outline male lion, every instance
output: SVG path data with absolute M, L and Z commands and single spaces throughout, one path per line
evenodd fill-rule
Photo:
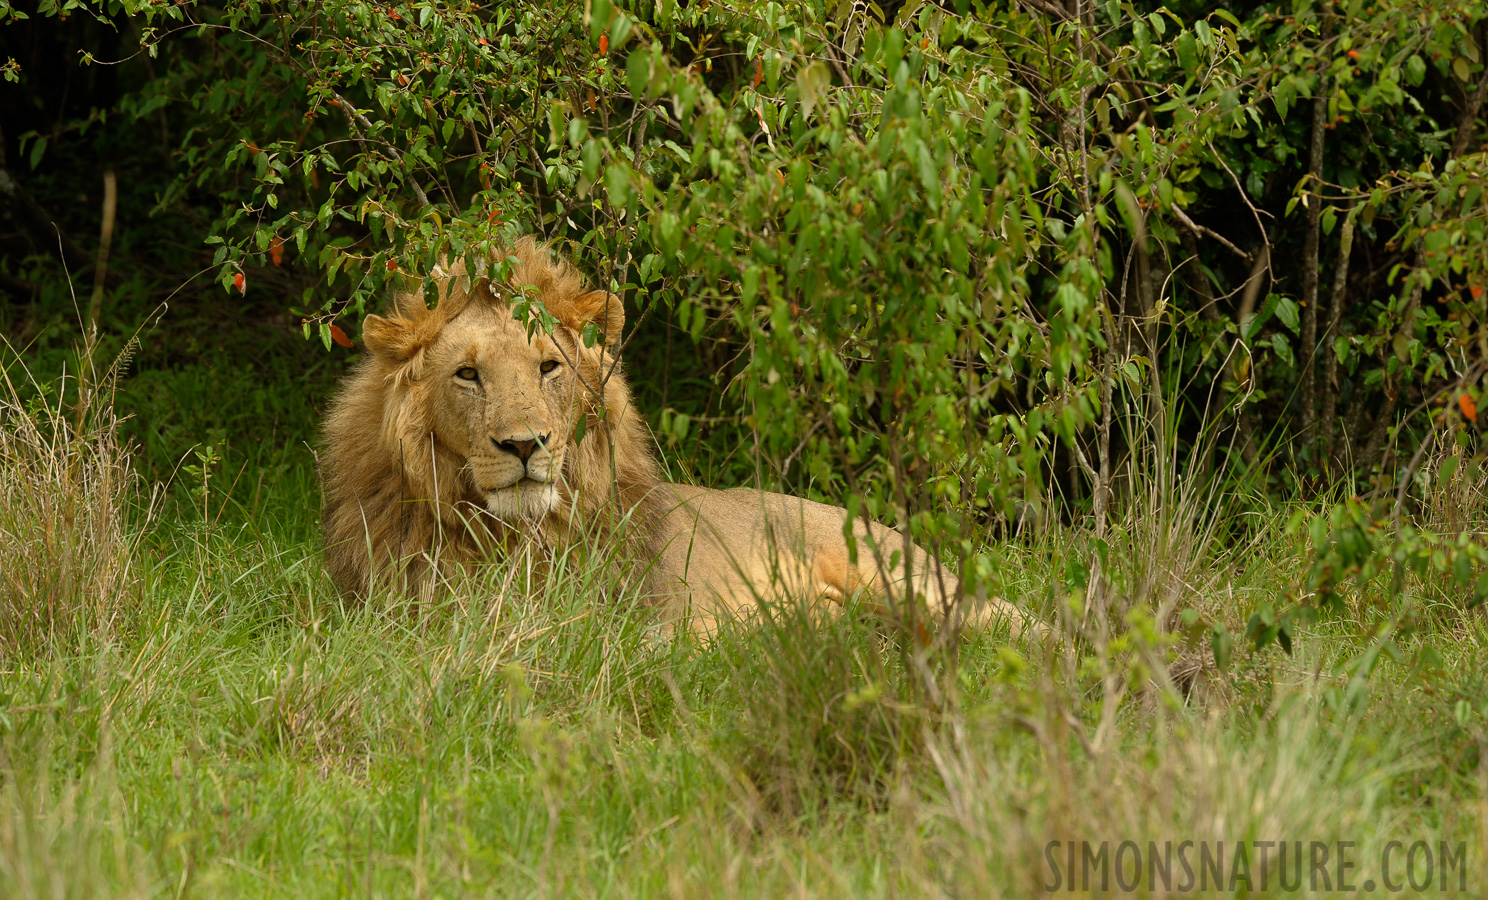
M 795 596 L 836 609 L 851 595 L 864 590 L 879 609 L 900 608 L 912 579 L 915 596 L 943 618 L 957 593 L 957 578 L 899 534 L 876 523 L 854 522 L 859 552 L 853 560 L 844 537 L 846 510 L 788 496 L 751 490 L 717 490 L 663 482 L 649 436 L 612 350 L 619 346 L 624 316 L 618 297 L 586 289 L 579 272 L 527 237 L 509 249 L 516 266 L 505 286 L 455 273 L 440 278 L 438 304 L 430 310 L 416 294 L 397 294 L 388 317 L 368 316 L 363 331 L 367 353 L 332 404 L 320 459 L 326 562 L 336 584 L 347 594 L 364 596 L 378 578 L 418 591 L 430 589 L 438 580 L 438 566 L 465 566 L 502 552 L 519 533 L 558 547 L 582 537 L 626 534 L 631 559 L 649 562 L 649 589 L 675 622 L 690 619 L 694 629 L 711 632 L 719 616 L 746 613 L 763 597 Z M 540 301 L 556 322 L 550 333 L 515 318 L 512 301 L 524 295 Z M 974 614 L 978 620 L 1003 615 L 1020 631 L 1024 620 L 1013 607 L 996 598 Z M 582 334 L 592 323 L 600 340 L 586 347 Z M 630 520 L 623 531 L 613 527 L 622 516 Z

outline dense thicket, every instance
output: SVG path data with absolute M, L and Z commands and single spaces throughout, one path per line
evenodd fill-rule
M 27 336 L 75 309 L 60 267 L 78 276 L 92 265 L 103 168 L 124 180 L 107 325 L 122 333 L 169 293 L 181 325 L 165 353 L 187 357 L 208 345 L 264 346 L 263 323 L 297 324 L 332 352 L 393 279 L 420 279 L 445 255 L 479 261 L 499 242 L 529 231 L 555 243 L 625 300 L 633 330 L 624 354 L 670 455 L 724 480 L 775 479 L 903 524 L 990 576 L 977 539 L 988 523 L 1041 514 L 1091 520 L 1098 539 L 1133 465 L 1166 465 L 1254 480 L 1272 491 L 1365 493 L 1315 524 L 1320 596 L 1342 577 L 1376 565 L 1437 565 L 1474 589 L 1484 553 L 1470 538 L 1401 531 L 1401 513 L 1438 478 L 1476 478 L 1477 399 L 1488 363 L 1485 135 L 1485 4 L 1410 0 L 1233 4 L 1194 2 L 653 2 L 109 4 L 1 8 L 4 256 L 0 271 L 11 332 Z M 1255 636 L 1277 633 L 1268 612 Z

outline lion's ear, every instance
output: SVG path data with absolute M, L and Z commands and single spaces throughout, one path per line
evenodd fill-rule
M 407 321 L 401 318 L 391 319 L 376 315 L 368 315 L 364 321 L 362 333 L 365 344 L 369 351 L 378 356 L 393 362 L 405 362 L 419 349 L 420 342 L 415 328 Z
M 623 305 L 619 297 L 602 290 L 595 290 L 584 294 L 572 300 L 558 317 L 581 334 L 587 324 L 594 323 L 599 327 L 604 345 L 609 348 L 616 348 L 620 345 L 624 322 Z

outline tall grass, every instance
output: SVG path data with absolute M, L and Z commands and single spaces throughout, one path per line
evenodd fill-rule
M 124 804 L 113 767 L 113 750 L 107 745 L 79 777 L 55 781 L 45 767 L 33 767 L 10 757 L 24 751 L 45 757 L 46 747 L 35 745 L 27 747 L 9 739 L 0 758 L 0 769 L 8 776 L 0 787 L 0 897 L 33 900 L 83 900 L 100 897 L 146 897 L 160 893 L 146 855 L 127 831 Z M 64 735 L 52 734 L 50 740 L 63 739 Z
M 1292 840 L 1356 842 L 1356 883 L 1380 878 L 1376 852 L 1390 840 L 1463 841 L 1483 853 L 1477 738 L 1453 724 L 1453 704 L 1488 664 L 1483 620 L 1457 619 L 1419 637 L 1440 649 L 1457 694 L 1427 697 L 1402 670 L 1380 665 L 1359 702 L 1338 702 L 1362 642 L 1353 621 L 1319 622 L 1296 655 L 1238 653 L 1229 673 L 1204 667 L 1221 690 L 1181 693 L 1164 674 L 1188 649 L 1176 611 L 1188 607 L 1236 625 L 1254 598 L 1281 594 L 1304 564 L 1276 509 L 1239 528 L 1209 481 L 1131 479 L 1100 550 L 1086 526 L 1053 526 L 1036 540 L 1000 548 L 1006 593 L 1072 612 L 1063 644 L 1011 643 L 1003 634 L 971 635 L 953 659 L 925 660 L 942 695 L 932 703 L 889 630 L 851 615 L 825 624 L 800 608 L 729 624 L 706 643 L 668 634 L 602 546 L 534 559 L 518 555 L 451 581 L 439 599 L 415 604 L 391 595 L 345 606 L 319 564 L 310 460 L 293 461 L 285 478 L 206 474 L 204 503 L 180 503 L 166 520 L 131 525 L 128 464 L 109 428 L 75 432 L 55 405 L 22 402 L 12 391 L 5 409 L 7 462 L 7 522 L 59 533 L 48 546 L 6 545 L 6 598 L 54 596 L 47 623 L 8 643 L 0 677 L 0 897 L 278 897 L 1031 896 L 1047 889 L 1049 842 L 1123 842 Z M 67 515 L 38 498 L 71 497 Z
M 126 520 L 135 480 L 109 403 L 96 403 L 93 414 L 81 428 L 74 424 L 59 392 L 51 399 L 21 366 L 5 372 L 0 397 L 0 650 L 8 659 L 50 643 L 109 633 L 121 611 L 133 605 L 135 554 Z

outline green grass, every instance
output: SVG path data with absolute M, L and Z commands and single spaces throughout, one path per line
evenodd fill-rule
M 1481 704 L 1487 690 L 1488 632 L 1482 616 L 1437 601 L 1399 659 L 1383 659 L 1366 680 L 1351 681 L 1351 669 L 1390 610 L 1366 587 L 1344 615 L 1303 634 L 1293 657 L 1237 649 L 1230 673 L 1207 669 L 1187 698 L 1165 677 L 1207 646 L 1155 628 L 1149 609 L 1177 603 L 1239 628 L 1257 599 L 1282 597 L 1307 562 L 1284 528 L 1288 509 L 1253 514 L 1243 528 L 1209 528 L 1193 503 L 1156 516 L 1134 508 L 1109 538 L 1104 591 L 1072 591 L 1070 558 L 1090 559 L 1091 536 L 1067 530 L 999 545 L 1005 593 L 1047 614 L 1073 596 L 1097 612 L 1065 622 L 1085 636 L 1075 652 L 973 635 L 953 671 L 941 660 L 919 671 L 883 629 L 851 618 L 817 627 L 791 614 L 728 629 L 712 644 L 669 638 L 605 565 L 580 550 L 553 562 L 551 577 L 535 579 L 522 559 L 490 566 L 431 607 L 383 599 L 348 608 L 336 596 L 318 560 L 317 490 L 307 450 L 285 444 L 209 467 L 205 495 L 185 476 L 150 517 L 142 487 L 121 525 L 130 578 L 106 597 L 90 596 L 87 580 L 63 583 L 78 610 L 105 610 L 5 644 L 0 682 L 0 897 L 1033 896 L 1050 880 L 1049 841 L 1263 841 L 1355 841 L 1354 884 L 1381 877 L 1376 860 L 1388 840 L 1466 843 L 1470 868 L 1485 860 Z M 6 469 L 9 488 L 46 492 L 45 477 Z

